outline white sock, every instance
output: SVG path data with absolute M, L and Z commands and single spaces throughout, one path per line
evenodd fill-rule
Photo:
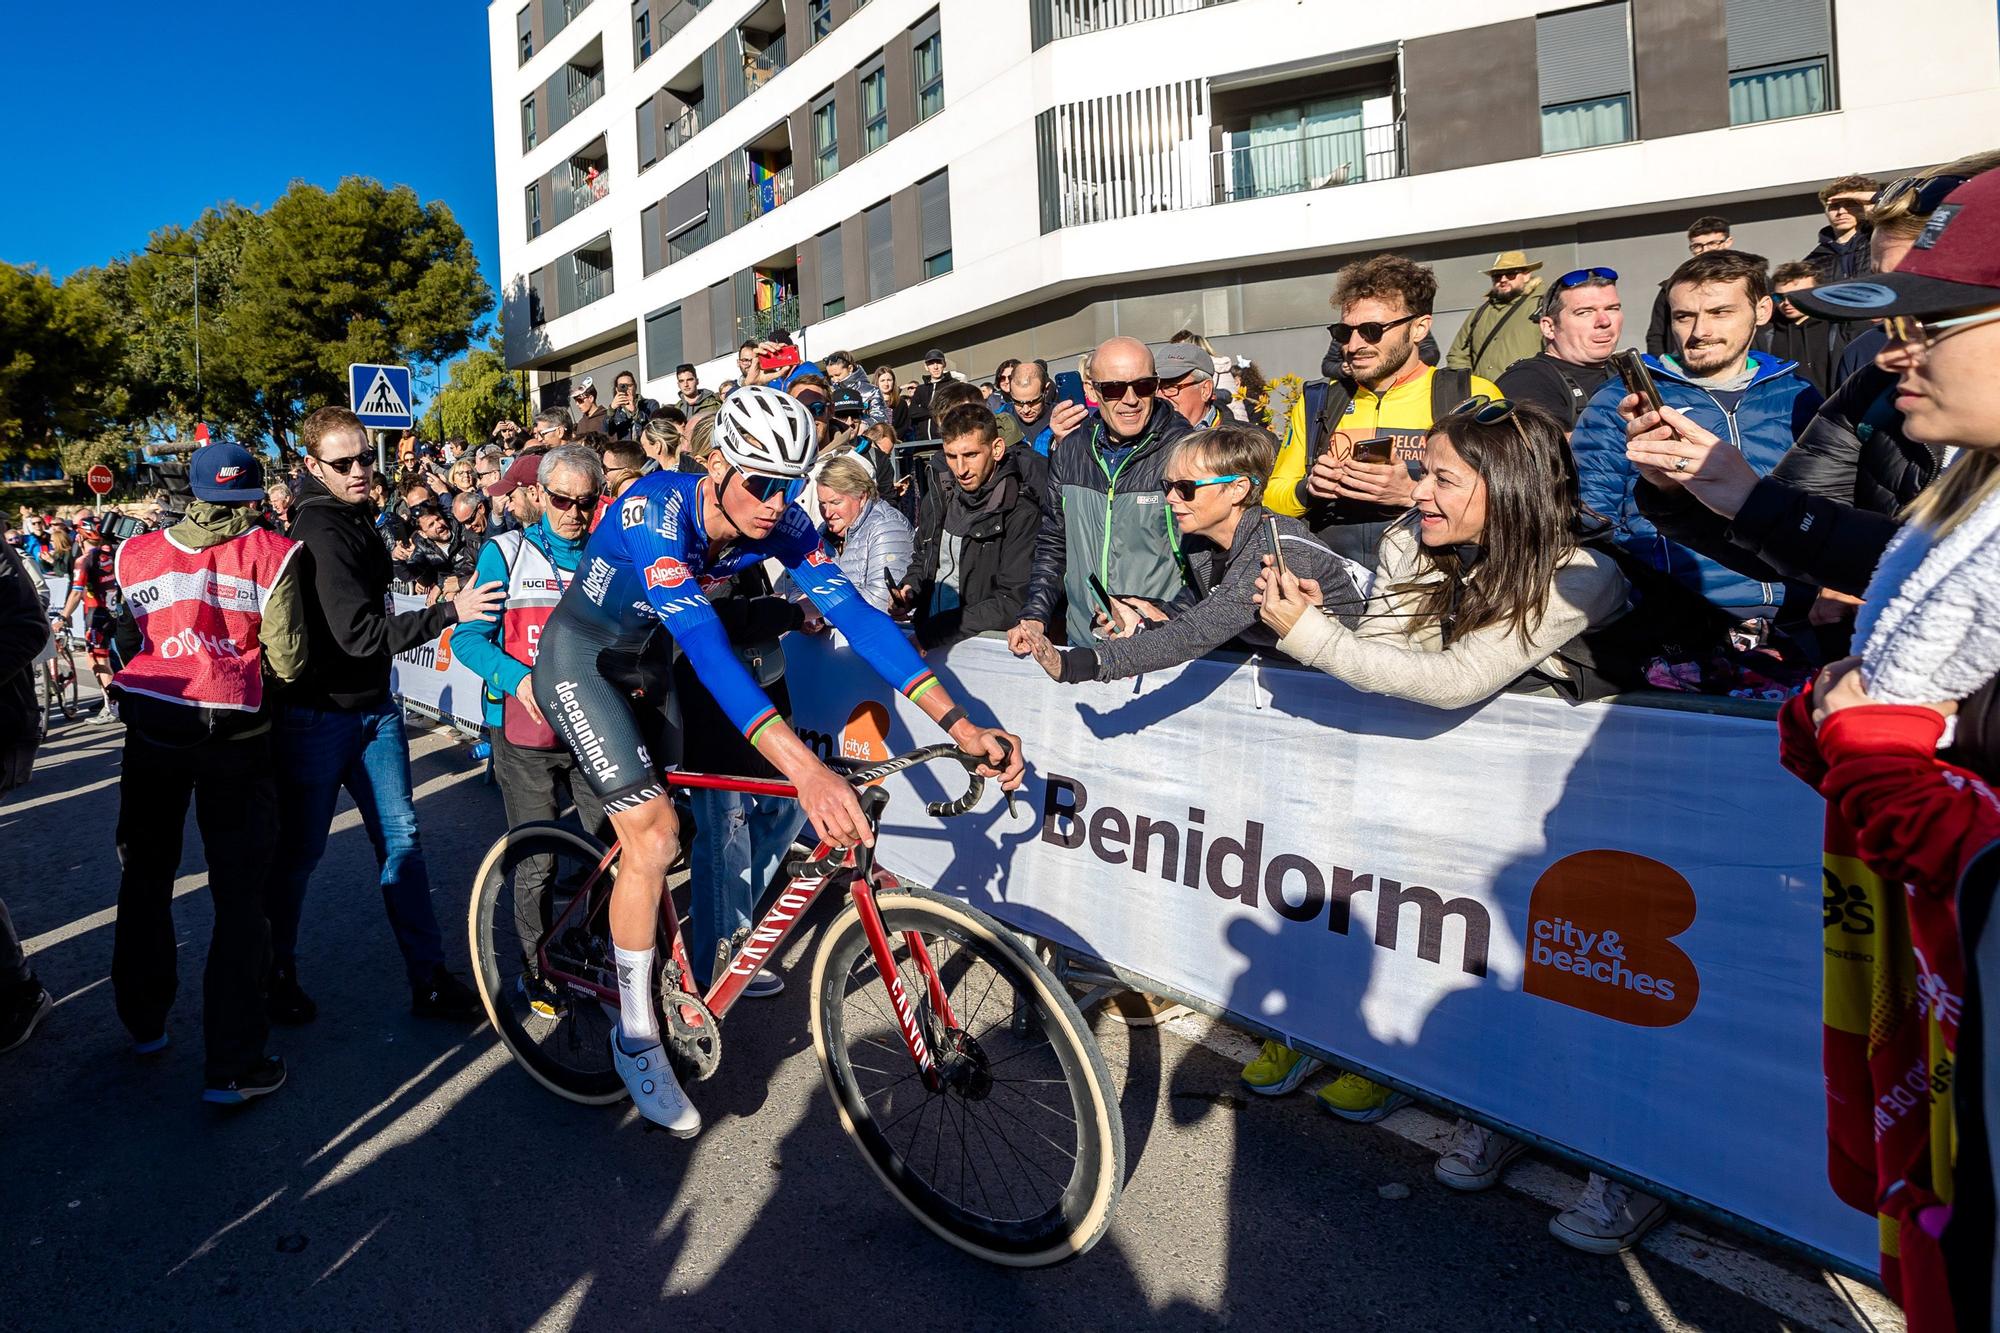
M 653 1005 L 651 973 L 656 949 L 630 950 L 613 946 L 619 985 L 622 1030 L 629 1047 L 641 1049 L 656 1043 L 658 1036 Z

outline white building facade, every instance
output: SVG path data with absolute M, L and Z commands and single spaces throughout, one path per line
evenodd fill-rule
M 737 344 L 775 325 L 799 331 L 808 356 L 844 348 L 905 375 L 930 345 L 977 379 L 1005 356 L 1042 357 L 1059 367 L 1113 332 L 1160 342 L 1187 327 L 1276 374 L 1318 375 L 1333 270 L 1346 260 L 1393 248 L 1437 267 L 1441 341 L 1484 292 L 1483 269 L 1500 249 L 1526 248 L 1550 276 L 1588 264 L 1620 270 L 1631 344 L 1696 215 L 1718 213 L 1734 223 L 1739 246 L 1779 262 L 1805 255 L 1821 222 L 1812 191 L 1849 172 L 1888 177 L 1993 146 L 2000 115 L 2000 21 L 1990 0 L 1920 0 L 1892 12 L 1860 0 L 1619 0 L 1561 9 L 1548 0 L 1432 0 L 1421 6 L 1361 6 L 1326 0 L 493 0 L 489 18 L 507 356 L 556 404 L 574 375 L 636 370 L 646 395 L 670 400 L 676 364 L 694 363 L 709 387 L 732 375 Z

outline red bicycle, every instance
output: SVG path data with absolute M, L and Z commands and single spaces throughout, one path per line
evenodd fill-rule
M 706 1079 L 720 1063 L 724 1021 L 745 987 L 825 892 L 848 898 L 817 946 L 810 992 L 811 1034 L 842 1125 L 888 1190 L 939 1237 L 990 1262 L 1023 1268 L 1058 1263 L 1087 1251 L 1107 1230 L 1124 1181 L 1125 1145 L 1114 1089 L 1100 1051 L 1071 998 L 1036 954 L 990 916 L 948 897 L 902 884 L 864 846 L 842 852 L 824 843 L 786 865 L 783 886 L 757 925 L 719 946 L 713 985 L 697 996 L 671 896 L 662 894 L 658 1004 L 664 1043 L 684 1082 Z M 543 1085 L 572 1101 L 607 1105 L 627 1096 L 609 1048 L 619 1001 L 606 913 L 620 851 L 554 822 L 513 828 L 490 849 L 479 870 L 468 919 L 476 979 L 488 1016 L 516 1059 Z M 947 757 L 964 764 L 971 783 L 964 797 L 927 806 L 935 817 L 962 814 L 975 806 L 985 785 L 974 758 L 945 743 L 850 772 L 871 826 L 877 828 L 889 795 L 877 784 L 894 773 Z M 671 785 L 796 798 L 789 783 L 678 772 L 665 775 Z

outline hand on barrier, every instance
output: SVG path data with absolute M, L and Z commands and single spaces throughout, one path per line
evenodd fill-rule
M 497 580 L 483 585 L 471 584 L 462 589 L 450 600 L 456 611 L 456 618 L 461 623 L 488 621 L 497 618 L 501 606 L 505 599 L 505 584 Z
M 1725 518 L 1735 517 L 1759 478 L 1740 451 L 1691 421 L 1680 411 L 1669 406 L 1657 413 L 1644 408 L 1643 400 L 1636 394 L 1625 396 L 1618 407 L 1626 422 L 1627 456 L 1649 482 L 1665 490 L 1678 486 L 1702 504 Z
M 1288 570 L 1277 567 L 1273 556 L 1265 555 L 1252 599 L 1259 607 L 1260 619 L 1281 638 L 1289 633 L 1307 611 L 1323 604 L 1324 595 L 1318 581 L 1300 578 Z
M 534 694 L 531 674 L 523 677 L 515 691 L 516 698 L 526 710 L 533 722 L 539 725 L 546 725 L 545 719 Z
M 1032 619 L 1023 619 L 1007 631 L 1007 644 L 1010 651 L 1016 656 L 1027 656 L 1033 651 L 1035 640 L 1045 637 L 1046 626 L 1043 621 Z

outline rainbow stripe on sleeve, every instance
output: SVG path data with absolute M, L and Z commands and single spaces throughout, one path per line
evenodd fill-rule
M 938 683 L 935 674 L 928 670 L 923 670 L 906 682 L 900 689 L 900 693 L 913 702 Z
M 753 719 L 749 726 L 744 729 L 744 733 L 753 746 L 757 743 L 765 729 L 781 720 L 778 710 L 773 706 L 767 708 Z

